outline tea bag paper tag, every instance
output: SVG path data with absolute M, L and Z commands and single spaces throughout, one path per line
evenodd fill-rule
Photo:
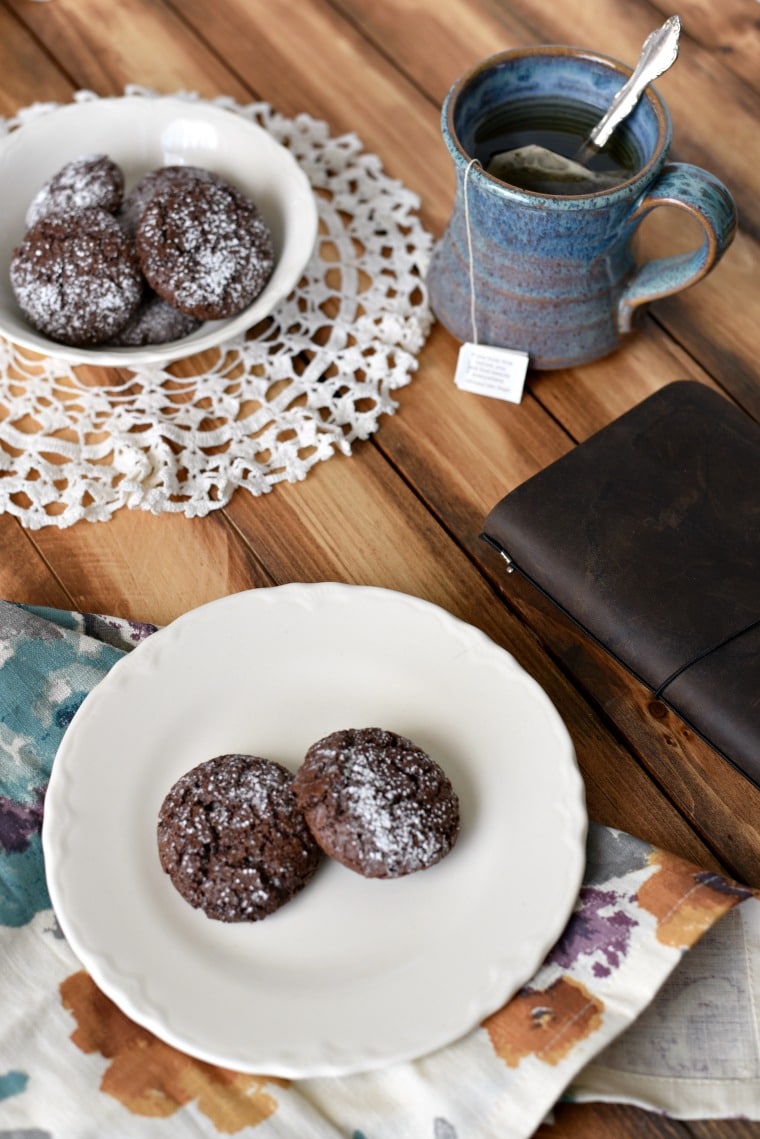
M 457 387 L 462 390 L 515 403 L 521 402 L 529 361 L 528 353 L 512 349 L 482 345 L 466 341 L 460 347 L 454 380 Z

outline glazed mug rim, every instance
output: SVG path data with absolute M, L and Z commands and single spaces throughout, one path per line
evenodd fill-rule
M 652 83 L 648 85 L 641 97 L 650 104 L 657 122 L 657 141 L 646 162 L 631 175 L 612 186 L 579 194 L 554 194 L 530 190 L 510 184 L 487 172 L 463 147 L 454 125 L 454 115 L 460 99 L 480 76 L 504 63 L 523 58 L 557 57 L 564 56 L 602 66 L 621 75 L 621 85 L 633 74 L 631 67 L 611 56 L 589 49 L 558 44 L 544 44 L 504 50 L 480 61 L 456 80 L 446 95 L 442 110 L 445 142 L 456 163 L 468 172 L 468 176 L 483 181 L 487 188 L 528 203 L 542 202 L 567 206 L 586 202 L 595 205 L 606 198 L 615 198 L 630 192 L 632 187 L 645 186 L 658 171 L 666 159 L 672 139 L 672 125 L 668 107 Z

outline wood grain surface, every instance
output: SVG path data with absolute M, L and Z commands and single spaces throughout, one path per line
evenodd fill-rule
M 694 288 L 653 305 L 631 343 L 604 360 L 576 369 L 531 375 L 519 406 L 461 393 L 452 384 L 458 344 L 442 327 L 434 327 L 411 385 L 397 393 L 398 411 L 351 454 L 316 466 L 303 483 L 282 486 L 260 499 L 239 490 L 228 506 L 200 520 L 121 509 L 109 522 L 27 531 L 9 513 L 0 517 L 0 596 L 11 600 L 127 616 L 163 624 L 196 605 L 239 590 L 295 581 L 331 580 L 399 589 L 437 603 L 487 632 L 542 683 L 570 728 L 584 774 L 590 815 L 760 887 L 760 794 L 689 729 L 505 567 L 479 536 L 484 516 L 504 494 L 666 383 L 688 377 L 712 386 L 760 419 L 760 125 L 760 4 L 755 0 L 686 0 L 679 7 L 683 28 L 680 60 L 657 84 L 673 117 L 673 159 L 704 165 L 725 180 L 739 205 L 739 231 L 721 266 Z M 457 76 L 488 55 L 523 44 L 547 42 L 586 45 L 633 64 L 645 36 L 672 12 L 662 4 L 639 0 L 329 0 L 121 0 L 116 4 L 95 0 L 7 0 L 0 8 L 0 114 L 7 116 L 36 101 L 67 101 L 81 88 L 112 96 L 134 83 L 154 90 L 267 101 L 286 116 L 304 112 L 327 122 L 332 133 L 352 132 L 419 196 L 421 221 L 437 238 L 451 211 L 454 177 L 440 133 L 440 103 Z M 560 1106 L 541 1139 L 757 1139 L 760 1126 L 738 1121 L 677 1122 L 618 1105 Z M 688 220 L 671 210 L 645 224 L 644 248 L 661 254 L 694 241 Z M 83 383 L 102 383 L 104 376 L 83 368 Z

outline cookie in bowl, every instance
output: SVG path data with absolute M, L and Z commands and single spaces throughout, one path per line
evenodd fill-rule
M 200 320 L 219 320 L 233 317 L 253 302 L 267 283 L 274 265 L 272 235 L 253 201 L 224 180 L 196 174 L 167 182 L 152 194 L 137 223 L 135 241 L 142 271 L 151 288 L 170 305 Z
M 121 206 L 124 189 L 124 175 L 122 169 L 106 154 L 80 156 L 68 162 L 43 184 L 30 203 L 25 218 L 26 226 L 31 227 L 43 216 L 49 213 L 98 207 L 114 214 Z
M 139 347 L 177 341 L 189 335 L 200 327 L 201 322 L 192 316 L 181 312 L 163 300 L 146 285 L 141 303 L 135 314 L 110 342 L 113 346 L 130 347 Z
M 180 188 L 198 180 L 214 180 L 218 177 L 209 169 L 188 165 L 167 165 L 149 171 L 140 178 L 124 197 L 118 213 L 119 219 L 130 234 L 134 236 L 144 211 L 157 194 L 176 188 Z
M 96 345 L 115 336 L 137 312 L 143 295 L 144 282 L 133 244 L 112 214 L 98 206 L 82 209 L 65 209 L 44 213 L 26 233 L 11 257 L 10 277 L 16 300 L 30 324 L 53 340 L 76 346 Z

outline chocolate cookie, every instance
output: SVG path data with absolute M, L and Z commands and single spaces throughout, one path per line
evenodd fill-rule
M 147 206 L 157 194 L 173 188 L 186 186 L 198 181 L 221 181 L 216 174 L 204 168 L 182 165 L 170 165 L 150 171 L 141 178 L 124 197 L 119 214 L 119 219 L 133 236 Z
M 52 339 L 75 346 L 97 345 L 115 336 L 135 314 L 141 301 L 144 285 L 133 244 L 113 216 L 101 208 L 45 213 L 29 230 L 12 255 L 10 270 L 11 283 L 20 308 L 33 326 Z
M 124 177 L 121 168 L 106 155 L 97 154 L 79 157 L 68 163 L 43 185 L 29 205 L 26 216 L 26 227 L 34 225 L 43 216 L 48 213 L 98 207 L 114 213 L 121 204 L 124 187 Z
M 149 284 L 169 304 L 201 320 L 228 319 L 246 308 L 263 289 L 272 271 L 274 258 L 271 234 L 253 202 L 222 179 L 199 178 L 163 189 L 154 195 L 144 210 L 137 226 L 136 242 L 142 270 Z
M 183 338 L 200 327 L 200 321 L 172 307 L 146 287 L 145 294 L 136 314 L 111 342 L 116 347 L 137 347 L 162 344 Z
M 458 799 L 448 778 L 437 763 L 409 739 L 376 727 L 337 731 L 311 745 L 293 781 L 297 801 L 317 842 L 328 855 L 365 877 L 394 878 L 431 866 L 448 854 L 456 841 L 460 824 Z
M 276 762 L 250 755 L 230 754 L 208 759 L 182 776 L 167 793 L 160 810 L 157 829 L 160 863 L 183 898 L 210 918 L 225 922 L 262 920 L 286 903 L 306 885 L 317 869 L 321 854 L 297 806 L 292 787 L 292 774 Z

